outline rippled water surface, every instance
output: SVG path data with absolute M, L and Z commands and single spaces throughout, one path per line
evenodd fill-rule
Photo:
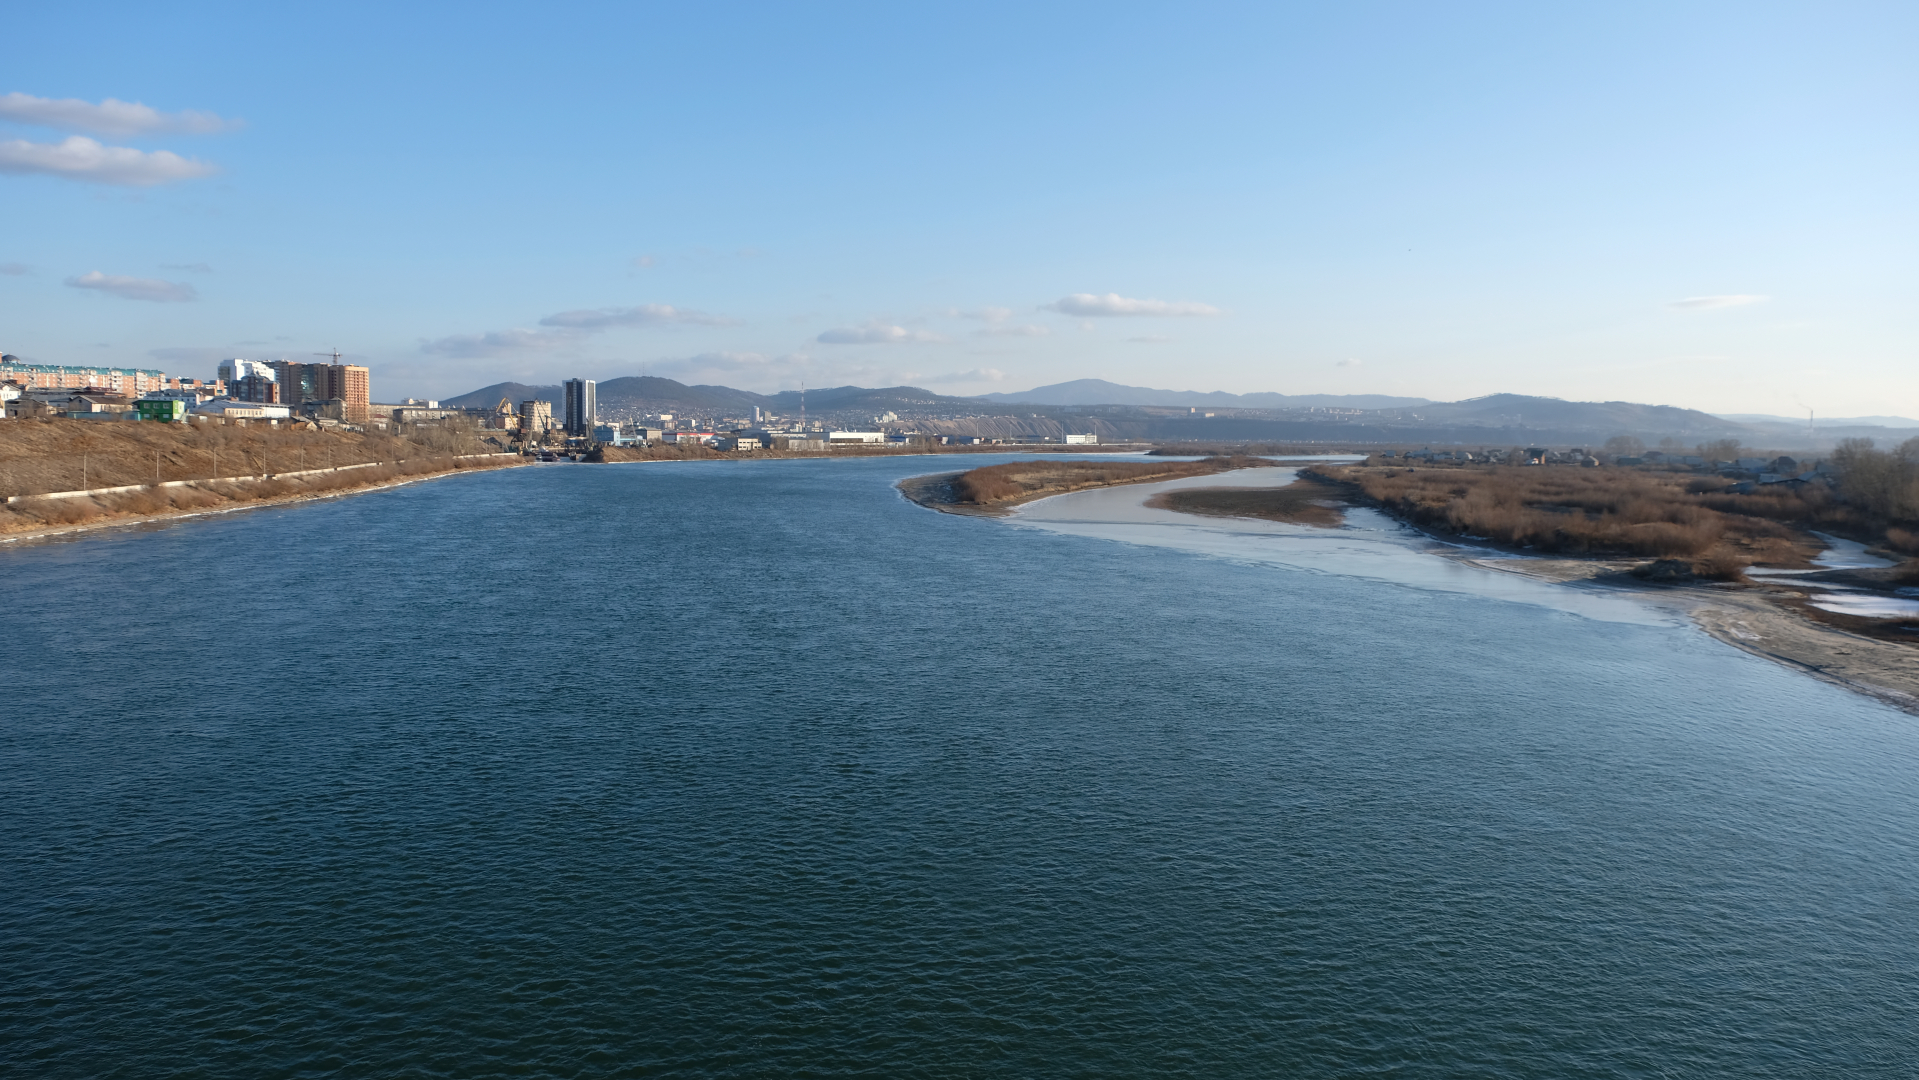
M 1911 718 L 1730 649 L 1678 624 L 1616 618 L 1339 567 L 934 514 L 899 500 L 891 481 L 939 463 L 874 460 L 522 468 L 338 500 L 0 552 L 8 583 L 0 630 L 12 660 L 0 710 L 0 1068 L 19 1076 L 1037 1076 L 1910 1077 L 1919 1071 L 1919 735 Z

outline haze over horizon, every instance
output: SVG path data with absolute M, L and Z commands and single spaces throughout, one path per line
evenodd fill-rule
M 1449 401 L 1502 392 L 1676 405 L 1721 414 L 1919 415 L 1913 251 L 1917 11 L 1885 2 L 1791 8 L 1704 3 L 1564 11 L 1495 3 L 1442 11 L 1404 3 L 1327 11 L 1298 6 L 651 7 L 632 6 L 261 9 L 233 5 L 18 10 L 0 103 L 0 181 L 12 212 L 0 249 L 0 347 L 35 362 L 153 366 L 207 376 L 222 357 L 297 358 L 333 347 L 374 368 L 377 397 L 446 397 L 497 382 L 643 374 L 769 392 L 800 385 L 916 385 L 954 396 L 1013 391 L 1088 377 L 1171 390 L 1391 395 Z

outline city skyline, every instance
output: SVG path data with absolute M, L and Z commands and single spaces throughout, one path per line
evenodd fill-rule
M 383 397 L 445 397 L 504 380 L 543 384 L 641 374 L 769 392 L 808 385 L 914 385 L 962 396 L 1086 379 L 1195 391 L 1389 394 L 1451 400 L 1499 392 L 1679 405 L 1717 413 L 1919 415 L 1911 239 L 1911 11 L 1879 3 L 1800 11 L 1697 4 L 1567 14 L 1496 4 L 1443 14 L 1401 4 L 1335 13 L 1237 6 L 669 11 L 583 6 L 542 24 L 496 9 L 394 13 L 392 34 L 363 40 L 352 17 L 224 9 L 221 17 L 178 21 L 133 8 L 98 26 L 88 13 L 38 9 L 16 15 L 22 54 L 0 89 L 0 181 L 17 213 L 0 258 L 6 350 L 39 363 L 152 367 L 203 377 L 226 357 L 275 359 L 334 348 L 379 371 Z M 271 53 L 298 77 L 244 78 L 221 58 Z

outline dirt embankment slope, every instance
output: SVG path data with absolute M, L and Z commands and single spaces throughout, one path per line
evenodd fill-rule
M 210 512 L 239 505 L 291 501 L 370 488 L 452 471 L 517 464 L 518 458 L 489 456 L 498 449 L 470 430 L 431 427 L 398 435 L 268 427 L 61 419 L 0 421 L 0 494 L 9 498 L 0 511 L 0 536 L 25 537 L 129 520 Z M 87 492 L 80 496 L 56 497 L 67 492 Z

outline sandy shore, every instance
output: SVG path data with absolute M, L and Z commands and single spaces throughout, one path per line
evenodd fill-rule
M 123 513 L 105 516 L 83 522 L 0 534 L 0 545 L 60 539 L 108 529 L 135 527 L 307 502 L 348 497 L 436 479 L 455 474 L 520 467 L 527 462 L 513 462 L 487 466 L 459 468 L 381 481 L 363 486 L 315 492 L 295 493 L 254 500 L 236 501 L 226 505 L 212 507 L 168 510 L 147 514 Z
M 944 513 L 980 517 L 1008 517 L 1021 505 L 1076 492 L 1165 482 L 1172 477 L 1163 474 L 1107 480 L 1092 483 L 1070 483 L 1054 484 L 1014 497 L 999 499 L 986 507 L 961 500 L 952 483 L 965 471 L 956 471 L 910 477 L 900 481 L 895 485 L 904 497 L 924 507 Z
M 1912 646 L 1871 638 L 1809 619 L 1794 608 L 1809 595 L 1803 590 L 1776 584 L 1739 585 L 1733 584 L 1647 585 L 1630 576 L 1629 570 L 1644 560 L 1564 559 L 1536 557 L 1484 558 L 1469 550 L 1442 552 L 1442 556 L 1491 570 L 1562 584 L 1585 582 L 1620 591 L 1652 604 L 1681 612 L 1707 633 L 1731 646 L 1919 714 L 1919 642 Z

